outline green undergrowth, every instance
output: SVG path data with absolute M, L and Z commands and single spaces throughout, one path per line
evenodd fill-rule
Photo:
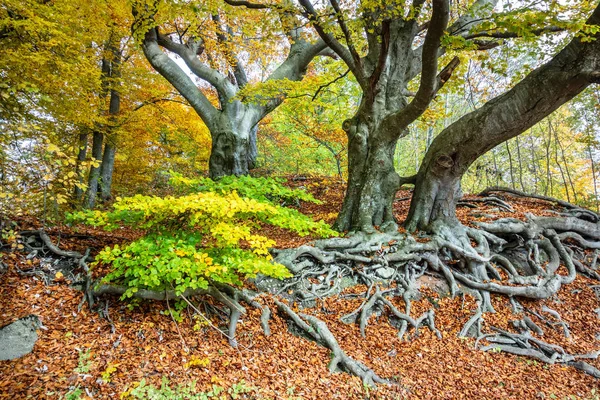
M 236 192 L 242 197 L 249 198 L 265 202 L 278 203 L 284 202 L 288 204 L 299 201 L 299 200 L 316 204 L 321 204 L 321 202 L 306 191 L 298 189 L 292 189 L 284 186 L 285 180 L 281 178 L 240 176 L 241 177 L 227 176 L 215 181 L 209 178 L 188 178 L 176 172 L 170 171 L 170 176 L 169 183 L 177 190 L 179 194 L 185 194 L 203 192 L 212 192 L 220 194 L 225 194 Z
M 256 391 L 256 389 L 247 385 L 244 380 L 232 385 L 226 389 L 220 386 L 213 384 L 210 390 L 202 392 L 196 390 L 195 382 L 185 385 L 170 386 L 168 378 L 163 377 L 160 387 L 155 386 L 147 383 L 143 380 L 133 386 L 133 388 L 121 394 L 120 398 L 130 400 L 130 399 L 171 400 L 179 400 L 183 399 L 190 400 L 228 399 L 257 398 L 250 394 Z
M 118 198 L 109 211 L 90 210 L 73 213 L 68 216 L 69 222 L 85 224 L 111 231 L 121 226 L 128 226 L 146 231 L 145 235 L 130 244 L 105 248 L 97 256 L 94 265 L 100 263 L 112 266 L 110 273 L 104 278 L 105 282 L 124 285 L 128 288 L 123 297 L 132 297 L 140 288 L 159 291 L 174 289 L 178 295 L 189 289 L 206 289 L 210 283 L 240 285 L 244 279 L 255 277 L 258 273 L 275 278 L 287 278 L 291 273 L 283 266 L 273 262 L 269 250 L 276 242 L 260 233 L 260 228 L 269 225 L 285 229 L 301 236 L 329 237 L 337 234 L 325 222 L 314 220 L 294 209 L 283 207 L 276 202 L 282 199 L 312 201 L 312 196 L 302 191 L 285 188 L 279 182 L 265 178 L 231 177 L 209 184 L 207 180 L 189 180 L 180 176 L 176 180 L 188 182 L 186 195 L 160 197 L 136 195 L 132 197 Z M 199 190 L 198 181 L 202 182 L 203 191 L 193 192 Z

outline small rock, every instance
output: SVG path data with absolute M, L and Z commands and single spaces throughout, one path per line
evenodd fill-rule
M 42 326 L 38 316 L 32 314 L 16 321 L 10 324 L 0 328 L 0 360 L 10 360 L 19 358 L 31 352 L 38 337 L 36 330 Z
M 385 279 L 389 279 L 393 276 L 396 271 L 394 268 L 388 267 L 383 267 L 376 270 L 376 273 L 380 278 Z

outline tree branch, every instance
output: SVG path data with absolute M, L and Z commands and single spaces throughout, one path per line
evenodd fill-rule
M 160 49 L 157 40 L 157 34 L 156 29 L 151 29 L 145 34 L 142 46 L 144 54 L 152 66 L 156 70 L 171 83 L 190 104 L 207 125 L 210 129 L 211 122 L 216 116 L 218 111 L 183 70 Z
M 356 49 L 353 41 L 352 36 L 348 28 L 343 16 L 342 11 L 337 0 L 329 0 L 333 8 L 336 13 L 336 18 L 344 36 L 348 49 L 354 61 L 358 68 L 362 69 L 362 65 L 361 58 Z
M 368 88 L 364 72 L 360 64 L 355 63 L 354 58 L 350 50 L 341 44 L 332 34 L 326 33 L 323 27 L 318 20 L 319 17 L 310 0 L 299 0 L 299 2 L 305 11 L 304 15 L 313 25 L 315 29 L 324 42 L 347 64 L 363 90 L 367 90 Z
M 491 16 L 491 12 L 498 2 L 500 0 L 478 0 L 470 6 L 470 8 L 453 23 L 448 28 L 449 35 L 456 36 L 463 36 L 469 33 L 472 28 L 477 24 L 485 20 L 485 17 Z M 414 50 L 414 56 L 407 80 L 410 81 L 421 72 L 423 61 L 422 57 L 423 55 L 422 46 Z M 438 57 L 442 56 L 446 50 L 445 48 L 440 48 L 438 52 Z M 428 29 L 431 25 L 431 21 L 426 24 Z
M 497 39 L 510 38 L 518 38 L 524 36 L 520 34 L 515 32 L 504 31 L 506 32 L 500 32 L 489 30 L 487 31 L 477 32 L 466 35 L 461 35 L 468 40 L 478 38 L 493 38 Z M 567 29 L 557 26 L 550 26 L 531 31 L 531 34 L 535 36 L 539 36 L 545 33 L 563 32 Z
M 241 6 L 245 7 L 249 9 L 275 9 L 279 8 L 279 6 L 275 4 L 268 4 L 254 3 L 244 0 L 224 0 L 225 2 L 226 3 L 232 6 Z
M 596 33 L 591 41 L 583 42 L 579 36 L 574 37 L 571 42 L 549 61 L 530 73 L 510 90 L 488 102 L 480 108 L 464 116 L 446 128 L 434 139 L 425 156 L 418 174 L 421 177 L 433 170 L 437 174 L 446 174 L 452 176 L 461 176 L 474 161 L 494 147 L 520 134 L 543 119 L 562 105 L 569 101 L 592 83 L 589 72 L 600 71 L 600 33 Z M 588 20 L 587 25 L 596 25 L 600 23 L 600 5 L 598 5 Z M 443 165 L 439 160 L 448 160 Z
M 229 40 L 227 36 L 219 30 L 223 29 L 221 22 L 220 16 L 217 14 L 213 14 L 212 17 L 213 21 L 217 26 L 217 37 L 220 43 L 224 45 L 224 51 L 229 63 L 232 65 L 234 71 L 233 73 L 239 88 L 243 88 L 248 82 L 247 76 L 242 64 L 238 57 L 233 53 L 228 45 Z M 231 36 L 232 32 L 230 27 L 226 26 L 224 30 L 227 34 L 227 35 Z
M 370 85 L 372 90 L 374 89 L 382 74 L 388 56 L 390 44 L 390 21 L 385 19 L 382 23 L 382 31 L 380 36 L 381 42 L 380 50 L 379 55 L 376 66 L 369 80 Z
M 412 101 L 403 109 L 387 117 L 382 123 L 382 130 L 391 137 L 397 137 L 408 125 L 422 114 L 427 108 L 429 104 L 437 92 L 449 78 L 454 70 L 459 65 L 459 59 L 456 57 L 437 75 L 438 55 L 441 44 L 441 39 L 447 26 L 449 18 L 449 0 L 433 0 L 433 12 L 430 25 L 426 35 L 425 42 L 422 47 L 422 56 L 423 62 L 422 66 L 420 86 Z
M 198 59 L 197 54 L 197 49 L 180 43 L 176 43 L 167 36 L 159 33 L 157 27 L 156 32 L 156 41 L 159 45 L 180 56 L 188 67 L 195 75 L 209 83 L 213 86 L 224 100 L 228 100 L 236 95 L 236 89 L 226 77 L 218 71 L 207 66 Z

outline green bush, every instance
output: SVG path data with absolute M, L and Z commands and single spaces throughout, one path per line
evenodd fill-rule
M 283 186 L 285 180 L 280 178 L 240 176 L 241 177 L 227 176 L 215 181 L 209 178 L 187 178 L 176 172 L 170 171 L 170 178 L 169 183 L 177 189 L 181 194 L 186 193 L 211 192 L 225 194 L 236 192 L 242 197 L 251 198 L 257 200 L 271 202 L 284 202 L 288 203 L 299 200 L 309 202 L 316 204 L 322 204 L 319 200 L 315 199 L 311 194 L 303 190 L 297 189 L 293 189 Z
M 116 200 L 111 211 L 85 211 L 69 214 L 69 221 L 103 227 L 107 231 L 123 225 L 146 230 L 146 235 L 125 246 L 107 247 L 98 254 L 96 263 L 112 264 L 112 269 L 104 281 L 128 286 L 124 297 L 130 297 L 141 288 L 160 291 L 174 289 L 179 295 L 188 289 L 207 288 L 210 282 L 233 285 L 240 285 L 243 279 L 255 277 L 259 273 L 276 278 L 284 278 L 290 275 L 285 267 L 272 261 L 269 249 L 275 245 L 274 241 L 256 232 L 265 224 L 283 228 L 303 236 L 311 234 L 320 237 L 327 237 L 337 234 L 323 221 L 317 222 L 295 210 L 277 205 L 260 197 L 277 193 L 281 196 L 292 196 L 283 190 L 275 190 L 268 185 L 262 193 L 255 178 L 243 177 L 232 183 L 230 187 L 238 187 L 241 182 L 255 182 L 249 186 L 252 197 L 241 197 L 236 190 L 201 192 L 178 197 L 169 196 L 164 198 L 138 195 Z

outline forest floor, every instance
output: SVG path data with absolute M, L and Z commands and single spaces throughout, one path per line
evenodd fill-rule
M 419 315 L 433 306 L 436 313 L 435 322 L 442 335 L 442 340 L 429 330 L 420 330 L 420 336 L 401 341 L 387 319 L 373 316 L 363 339 L 358 325 L 341 323 L 339 317 L 358 308 L 362 298 L 343 298 L 344 294 L 365 292 L 365 287 L 349 287 L 341 295 L 319 301 L 317 307 L 302 311 L 324 320 L 348 355 L 366 364 L 380 376 L 400 382 L 393 386 L 364 387 L 359 378 L 343 373 L 330 373 L 327 367 L 330 357 L 330 350 L 288 332 L 288 321 L 274 313 L 270 324 L 272 336 L 266 337 L 260 327 L 260 311 L 250 308 L 239 324 L 237 334 L 238 348 L 230 347 L 226 337 L 217 327 L 225 328 L 226 316 L 212 315 L 212 326 L 183 313 L 183 321 L 175 322 L 165 311 L 174 304 L 145 301 L 131 306 L 114 297 L 102 299 L 99 307 L 111 317 L 105 318 L 85 307 L 77 311 L 83 293 L 70 287 L 67 279 L 59 274 L 48 286 L 37 276 L 18 273 L 36 268 L 39 261 L 17 251 L 1 255 L 9 268 L 0 278 L 0 327 L 29 314 L 38 314 L 45 328 L 38 331 L 39 338 L 32 353 L 14 361 L 0 361 L 0 399 L 43 398 L 78 398 L 110 399 L 124 397 L 142 381 L 159 387 L 164 376 L 172 386 L 196 383 L 196 389 L 206 392 L 207 398 L 216 397 L 215 388 L 224 388 L 223 394 L 235 398 L 278 399 L 360 399 L 364 398 L 459 399 L 597 399 L 600 392 L 600 381 L 570 367 L 544 364 L 528 358 L 492 351 L 482 352 L 474 348 L 474 339 L 459 338 L 458 333 L 476 307 L 472 296 L 443 297 L 429 287 L 423 287 L 421 299 L 413 302 L 413 315 Z M 541 301 L 520 301 L 526 307 L 537 312 L 545 304 L 558 311 L 571 329 L 571 339 L 565 338 L 560 327 L 545 329 L 544 341 L 560 345 L 571 354 L 584 353 L 600 349 L 600 302 L 594 288 L 599 282 L 579 276 L 572 284 L 564 286 L 554 298 Z M 82 251 L 89 247 L 93 254 L 105 246 L 128 241 L 140 233 L 124 230 L 107 233 L 89 228 L 57 226 L 47 230 L 54 242 L 60 241 L 60 248 Z M 341 183 L 321 178 L 291 182 L 295 186 L 304 186 L 323 201 L 323 205 L 301 204 L 301 211 L 332 223 L 341 205 L 344 187 Z M 526 211 L 537 215 L 548 214 L 549 203 L 524 199 L 506 198 L 516 208 L 514 213 L 500 212 L 484 205 L 476 209 L 459 208 L 459 217 L 464 224 L 494 216 L 524 218 Z M 514 317 L 507 297 L 492 296 L 496 314 L 485 314 L 484 330 L 491 325 L 508 330 Z M 299 246 L 309 240 L 276 229 L 265 229 L 263 233 L 275 239 L 279 248 Z M 403 221 L 409 204 L 407 192 L 399 192 L 396 203 L 397 218 Z M 40 228 L 37 220 L 21 219 L 19 229 Z M 600 360 L 590 360 L 591 364 L 600 369 Z

